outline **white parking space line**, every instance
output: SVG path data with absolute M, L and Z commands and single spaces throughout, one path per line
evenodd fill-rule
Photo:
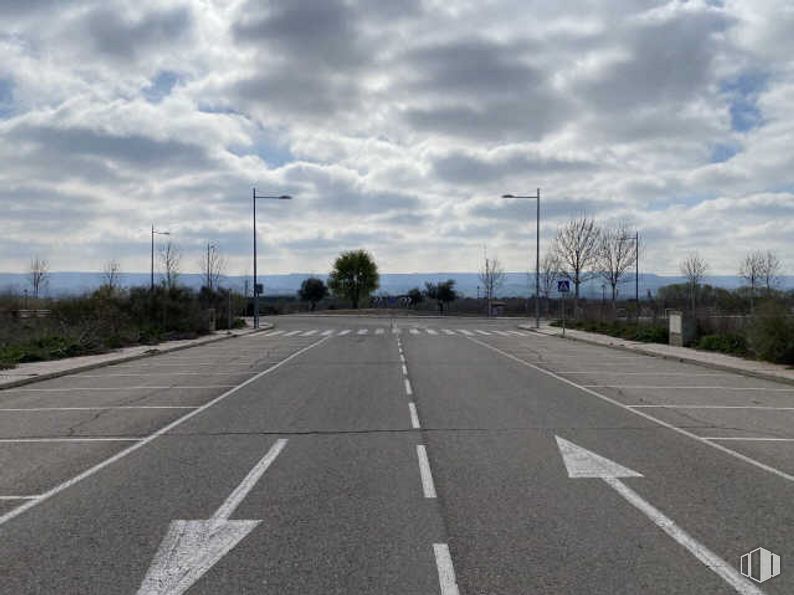
M 572 371 L 557 371 L 557 373 L 571 375 L 607 375 L 630 376 L 648 376 L 677 377 L 681 376 L 689 378 L 694 377 L 724 377 L 729 375 L 726 373 L 695 373 L 687 372 L 683 373 L 677 372 L 640 372 L 593 370 L 584 371 L 580 370 Z
M 442 329 L 442 332 L 446 334 L 447 335 L 455 335 L 455 333 L 453 330 L 447 329 Z
M 321 336 L 328 336 L 332 335 L 334 331 L 332 329 L 330 330 L 322 331 Z
M 688 437 L 700 443 L 705 444 L 735 458 L 790 482 L 794 482 L 794 475 L 788 473 L 729 448 L 712 440 L 708 440 L 688 430 L 664 421 L 638 409 L 634 409 L 614 399 L 545 368 L 535 365 L 501 349 L 477 339 L 468 339 L 471 341 L 518 363 L 528 367 L 597 398 L 661 426 Z
M 510 331 L 505 331 L 513 335 L 515 335 L 524 337 L 528 336 L 527 334 L 519 331 L 509 330 Z
M 15 393 L 46 393 L 92 391 L 103 391 L 108 392 L 112 391 L 139 390 L 189 390 L 230 388 L 237 385 L 232 384 L 224 385 L 188 386 L 149 386 L 101 387 L 91 387 L 77 388 L 73 387 L 57 388 L 14 388 L 5 390 L 4 394 Z
M 395 327 L 392 328 L 392 333 L 396 335 L 400 335 L 402 332 L 403 331 L 399 328 Z
M 265 337 L 271 337 L 280 335 L 284 333 L 286 331 L 282 330 L 278 330 L 270 332 L 264 334 Z M 248 335 L 251 336 L 256 336 L 254 335 Z
M 414 429 L 420 429 L 420 424 L 418 415 L 415 403 L 411 402 L 407 405 L 409 406 L 409 410 L 412 427 Z
M 790 410 L 794 410 L 794 407 L 757 406 L 753 406 L 715 405 L 673 405 L 651 404 L 640 404 L 636 405 L 626 405 L 634 409 L 692 409 L 696 410 L 701 409 L 712 410 L 710 409 L 721 410 L 727 409 L 730 410 L 734 409 L 743 410 L 778 410 L 783 411 Z
M 491 333 L 483 330 L 476 329 L 475 332 L 481 335 L 485 335 L 490 336 Z
M 411 328 L 409 331 L 410 334 L 415 335 L 419 335 L 420 333 L 420 331 L 416 328 Z
M 284 337 L 289 337 L 294 336 L 298 334 L 304 332 L 301 330 L 294 330 L 296 331 L 291 331 L 285 334 L 284 333 Z
M 794 387 L 790 388 L 749 387 L 708 386 L 656 386 L 634 385 L 593 385 L 589 384 L 581 386 L 588 388 L 634 389 L 657 390 L 712 390 L 735 391 L 777 392 L 794 392 Z
M 7 501 L 26 500 L 30 500 L 34 499 L 38 497 L 37 495 L 29 495 L 27 496 L 0 496 L 0 501 Z
M 326 342 L 329 338 L 323 338 L 316 341 L 296 351 L 283 359 L 204 404 L 198 408 L 190 411 L 142 439 L 136 439 L 135 443 L 65 481 L 52 488 L 35 499 L 30 500 L 0 516 L 0 527 L 4 524 L 43 502 L 84 480 L 141 448 L 238 392 L 238 391 L 280 368 L 310 350 Z M 21 441 L 26 439 L 16 439 Z
M 425 498 L 436 498 L 437 496 L 425 445 L 417 445 L 416 450 L 419 464 L 421 481 Z
M 318 333 L 320 331 L 317 329 L 313 329 L 305 332 L 300 335 L 302 337 L 306 337 L 311 336 Z
M 24 408 L 0 408 L 0 413 L 17 412 L 46 412 L 69 411 L 93 411 L 116 410 L 147 410 L 151 409 L 158 410 L 187 410 L 199 408 L 198 406 L 98 406 L 94 407 L 46 407 Z
M 427 331 L 426 332 L 431 335 L 438 335 L 438 331 L 434 330 L 436 329 L 431 329 L 429 328 L 425 330 Z
M 62 438 L 6 438 L 0 439 L 0 443 L 4 444 L 25 443 L 59 443 L 88 442 L 141 442 L 145 439 L 141 437 L 129 437 L 125 438 L 115 437 L 74 437 Z M 2 524 L 4 517 L 0 517 L 0 524 Z
M 346 329 L 341 331 L 336 335 L 339 336 L 343 336 L 351 333 L 352 332 L 350 329 Z
M 458 332 L 466 336 L 472 336 L 475 334 L 470 331 L 465 329 L 457 329 Z
M 459 591 L 452 561 L 448 545 L 435 543 L 433 545 L 438 573 L 441 595 L 459 595 Z
M 406 395 L 411 396 L 412 396 L 413 392 L 410 380 L 407 378 L 404 379 Z
M 369 329 L 363 328 L 364 329 L 359 329 L 357 333 L 355 334 L 360 335 L 367 335 Z
M 760 442 L 794 442 L 794 438 L 761 437 L 703 437 L 702 440 L 715 441 L 737 441 Z
M 375 334 L 378 335 L 383 335 L 385 331 L 383 328 L 378 328 L 376 329 L 375 330 Z
M 407 366 L 404 363 L 402 366 L 402 372 L 406 377 L 408 374 Z
M 511 336 L 505 331 L 494 330 L 492 332 L 498 335 L 505 336 Z

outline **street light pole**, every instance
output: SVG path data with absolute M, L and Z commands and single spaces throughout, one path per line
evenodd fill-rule
M 253 219 L 253 280 L 254 286 L 253 290 L 254 304 L 254 329 L 259 328 L 259 296 L 257 276 L 257 242 L 256 219 L 256 203 L 257 199 L 290 200 L 292 197 L 288 195 L 275 196 L 257 195 L 254 187 L 252 193 Z
M 540 188 L 537 188 L 536 195 L 521 196 L 519 195 L 506 194 L 501 197 L 506 198 L 536 199 L 536 250 L 535 285 L 535 324 L 536 328 L 540 328 L 540 303 L 539 299 L 540 293 L 540 209 Z
M 151 258 L 150 281 L 150 291 L 154 291 L 154 263 L 155 241 L 155 235 L 170 235 L 170 232 L 163 231 L 159 231 L 155 229 L 154 225 L 152 225 L 151 230 Z

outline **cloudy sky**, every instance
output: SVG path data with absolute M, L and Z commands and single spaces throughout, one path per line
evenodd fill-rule
M 697 248 L 716 273 L 735 274 L 740 256 L 749 249 L 776 249 L 790 273 L 794 265 L 794 5 L 790 0 L 673 1 L 597 0 L 0 0 L 0 271 L 23 271 L 34 252 L 46 257 L 54 270 L 98 270 L 112 257 L 127 271 L 148 271 L 150 224 L 169 230 L 184 252 L 185 269 L 196 269 L 202 242 L 217 241 L 230 259 L 229 273 L 250 273 L 251 186 L 263 193 L 293 193 L 293 202 L 260 201 L 261 265 L 266 272 L 325 272 L 341 249 L 368 248 L 386 272 L 475 271 L 485 246 L 513 271 L 529 270 L 534 260 L 534 203 L 499 199 L 502 193 L 530 193 L 542 187 L 544 246 L 562 221 L 585 212 L 605 222 L 628 219 L 646 241 L 644 270 L 675 274 L 680 257 Z

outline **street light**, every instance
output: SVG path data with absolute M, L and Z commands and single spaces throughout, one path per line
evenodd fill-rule
M 150 291 L 154 291 L 154 261 L 155 235 L 171 235 L 170 232 L 164 231 L 159 231 L 155 229 L 154 225 L 152 225 L 151 230 L 151 261 L 150 284 Z
M 257 195 L 254 187 L 252 193 L 253 215 L 253 255 L 254 307 L 254 328 L 259 328 L 259 286 L 257 282 L 257 243 L 256 220 L 256 203 L 257 199 L 290 200 L 292 197 L 288 195 L 273 196 Z
M 536 280 L 535 303 L 535 308 L 536 328 L 540 328 L 540 304 L 539 300 L 540 290 L 540 260 L 539 255 L 540 233 L 540 188 L 537 188 L 536 195 L 520 196 L 522 195 L 504 194 L 502 198 L 532 199 L 536 199 L 536 267 L 535 276 Z

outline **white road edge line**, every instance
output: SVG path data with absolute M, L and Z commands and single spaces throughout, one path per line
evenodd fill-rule
M 54 437 L 50 438 L 6 438 L 0 439 L 0 443 L 4 444 L 25 443 L 59 443 L 63 442 L 67 443 L 78 442 L 134 442 L 139 443 L 143 442 L 145 438 L 141 437 L 128 437 L 124 438 L 118 437 Z M 0 526 L 3 522 L 4 517 L 0 517 Z
M 739 387 L 717 386 L 655 386 L 633 385 L 582 385 L 584 388 L 590 388 L 630 389 L 659 390 L 714 390 L 737 391 L 775 392 L 794 392 L 794 388 L 780 388 L 758 387 Z
M 433 545 L 437 568 L 440 586 L 440 591 L 442 595 L 459 595 L 459 591 L 452 561 L 448 545 L 437 543 Z
M 407 378 L 404 379 L 406 395 L 411 396 L 412 396 L 413 392 L 410 380 Z
M 421 427 L 417 411 L 416 406 L 414 402 L 408 403 L 409 409 L 412 427 L 414 429 L 420 429 Z
M 0 496 L 0 501 L 7 501 L 24 500 L 28 500 L 37 498 L 39 496 L 33 495 L 29 495 L 31 496 Z
M 695 557 L 732 587 L 737 592 L 743 595 L 763 595 L 763 591 L 757 588 L 744 578 L 730 565 L 679 527 L 669 518 L 649 503 L 616 477 L 602 477 L 601 479 L 609 485 L 627 501 L 646 516 L 658 527 L 674 540 L 685 548 Z
M 424 497 L 430 499 L 435 499 L 437 495 L 425 446 L 423 445 L 417 445 L 416 448 Z
M 703 440 L 712 441 L 712 440 L 733 441 L 755 441 L 780 442 L 794 442 L 794 438 L 787 438 L 765 437 L 703 437 Z
M 215 398 L 196 409 L 191 411 L 123 450 L 93 466 L 74 477 L 52 488 L 46 492 L 0 516 L 0 527 L 21 514 L 98 472 L 108 466 L 120 460 L 197 415 L 224 400 L 246 386 L 256 381 L 313 348 L 329 340 L 328 336 L 315 342 L 297 351 L 284 359 Z
M 237 385 L 228 385 L 186 386 L 142 386 L 120 387 L 83 387 L 47 388 L 32 389 L 30 388 L 15 388 L 7 389 L 4 393 L 17 393 L 21 392 L 30 393 L 47 393 L 68 392 L 87 391 L 92 392 L 105 391 L 144 390 L 188 390 L 211 389 L 232 388 Z
M 531 368 L 598 398 L 673 431 L 716 449 L 735 458 L 788 481 L 794 482 L 794 476 L 715 442 L 708 440 L 689 431 L 658 419 L 637 409 L 633 409 L 620 402 L 574 382 L 551 371 L 529 363 L 517 357 L 498 348 L 473 338 L 469 338 L 469 340 L 500 354 L 516 362 Z

